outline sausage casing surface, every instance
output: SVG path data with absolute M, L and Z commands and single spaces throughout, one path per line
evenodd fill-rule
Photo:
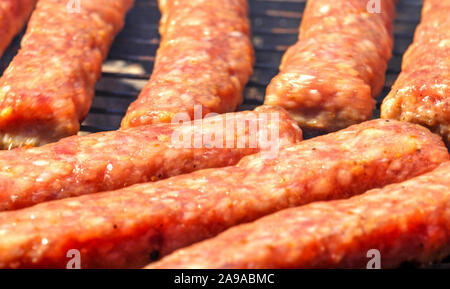
M 194 113 L 194 105 L 202 105 L 203 116 L 211 112 L 220 113 L 234 111 L 242 101 L 242 95 L 244 87 L 253 71 L 254 54 L 250 38 L 250 23 L 247 15 L 248 11 L 246 0 L 196 0 L 182 1 L 167 0 L 159 2 L 162 17 L 160 26 L 161 42 L 156 56 L 155 65 L 151 78 L 135 102 L 131 104 L 122 122 L 122 128 L 137 126 L 145 124 L 169 122 L 178 113 L 186 113 L 192 117 Z
M 25 24 L 25 23 L 32 11 L 37 0 L 0 0 L 0 57 L 2 56 L 5 50 L 15 35 L 18 34 Z
M 76 134 L 79 130 L 81 121 L 85 118 L 90 108 L 94 94 L 95 85 L 101 74 L 102 63 L 116 34 L 123 26 L 126 13 L 134 0 L 96 0 L 82 1 L 79 11 L 69 9 L 67 0 L 39 0 L 30 19 L 27 30 L 21 42 L 21 48 L 0 79 L 0 148 L 8 149 L 20 146 L 36 146 L 59 140 L 64 137 Z
M 440 260 L 450 254 L 450 162 L 446 162 L 432 172 L 398 184 L 394 184 L 381 189 L 375 189 L 347 200 L 314 203 L 306 206 L 284 210 L 251 223 L 233 228 L 214 238 L 181 250 L 148 267 L 150 268 L 229 268 L 259 268 L 365 268 L 371 259 L 375 257 L 371 250 L 378 250 L 381 268 L 394 268 L 405 262 L 426 263 Z
M 421 124 L 441 135 L 446 143 L 450 145 L 450 22 L 449 18 L 450 12 L 450 0 L 425 0 L 423 9 L 421 22 L 417 28 L 413 42 L 404 55 L 402 65 L 402 70 L 388 95 L 383 102 L 381 109 L 381 117 L 395 119 Z
M 289 147 L 281 148 L 277 158 L 262 157 L 262 153 L 245 157 L 236 166 L 203 170 L 157 182 L 137 185 L 115 191 L 89 195 L 45 203 L 21 210 L 0 213 L 0 267 L 66 267 L 66 253 L 72 248 L 81 252 L 81 267 L 86 268 L 109 267 L 119 268 L 143 266 L 159 256 L 164 256 L 175 250 L 216 235 L 231 227 L 289 207 L 302 205 L 313 201 L 346 198 L 389 183 L 398 182 L 431 170 L 449 159 L 449 154 L 439 137 L 420 126 L 396 121 L 374 120 L 331 134 L 302 142 Z
M 271 150 L 270 145 L 286 146 L 294 144 L 302 139 L 301 131 L 286 111 L 280 108 L 262 106 L 253 111 L 225 114 L 195 122 L 186 122 L 180 125 L 172 124 L 149 125 L 121 131 L 105 132 L 84 136 L 74 136 L 38 148 L 20 149 L 9 151 L 0 151 L 0 211 L 17 209 L 52 200 L 118 189 L 138 183 L 154 181 L 202 169 L 234 165 L 244 156 L 264 150 Z M 223 130 L 223 146 L 216 144 L 214 137 Z M 271 133 L 276 134 L 273 138 L 258 138 Z M 244 123 L 246 127 L 240 127 L 238 123 Z M 249 122 L 255 122 L 255 127 L 251 126 Z
M 334 131 L 370 119 L 373 112 L 375 102 L 374 97 L 380 93 L 384 83 L 385 73 L 393 45 L 392 27 L 395 11 L 395 0 L 381 0 L 381 13 L 369 13 L 367 6 L 369 1 L 357 0 L 316 0 L 307 2 L 300 28 L 299 40 L 296 44 L 289 48 L 283 57 L 279 74 L 272 80 L 267 89 L 266 94 L 265 104 L 279 105 L 287 109 L 298 122 L 302 129 L 314 131 Z

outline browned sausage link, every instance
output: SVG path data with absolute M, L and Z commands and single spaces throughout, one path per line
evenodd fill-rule
M 18 34 L 25 24 L 33 9 L 37 1 L 38 0 L 0 0 L 0 57 L 2 56 L 5 50 L 15 35 Z
M 178 251 L 147 268 L 300 268 L 372 268 L 378 264 L 382 268 L 398 267 L 402 262 L 427 263 L 440 260 L 450 254 L 450 161 L 427 174 L 405 182 L 370 191 L 362 195 L 346 200 L 315 203 L 307 206 L 285 210 L 261 219 L 255 222 L 230 229 L 217 237 Z
M 362 0 L 312 0 L 307 2 L 303 17 L 298 43 L 288 49 L 283 58 L 279 74 L 272 80 L 267 89 L 265 104 L 284 106 L 298 122 L 301 128 L 307 130 L 316 130 L 333 131 L 371 118 L 375 102 L 373 98 L 379 94 L 383 87 L 387 63 L 390 58 L 393 44 L 392 33 L 392 25 L 395 12 L 395 0 L 382 0 L 379 13 L 370 6 L 370 1 Z
M 0 151 L 0 211 L 18 209 L 46 201 L 117 189 L 137 183 L 153 181 L 206 168 L 221 167 L 236 164 L 243 156 L 256 153 L 262 149 L 270 153 L 270 145 L 281 146 L 290 145 L 301 140 L 302 132 L 284 109 L 262 106 L 251 112 L 229 113 L 194 123 L 190 122 L 180 125 L 166 124 L 147 126 L 120 131 L 99 133 L 82 137 L 76 136 L 64 139 L 56 143 L 37 148 Z M 218 145 L 214 136 L 224 141 Z M 223 131 L 221 138 L 219 133 Z
M 254 55 L 250 37 L 250 27 L 247 15 L 248 11 L 246 0 L 184 0 L 180 1 L 168 0 L 160 1 L 159 4 L 162 14 L 160 29 L 162 40 L 156 57 L 154 70 L 150 80 L 135 102 L 131 104 L 125 117 L 122 122 L 122 128 L 137 126 L 145 124 L 170 122 L 174 115 L 178 113 L 187 113 L 192 117 L 194 113 L 194 105 L 202 105 L 203 116 L 211 112 L 222 113 L 234 111 L 242 101 L 242 94 L 244 87 L 252 73 Z
M 121 190 L 44 203 L 26 209 L 0 213 L 0 267 L 65 267 L 67 250 L 74 249 L 81 251 L 81 267 L 112 267 L 116 268 L 143 266 L 153 259 L 166 255 L 177 249 L 213 236 L 235 225 L 253 220 L 279 210 L 315 201 L 343 198 L 362 193 L 369 189 L 404 180 L 431 170 L 449 159 L 449 154 L 439 137 L 420 126 L 396 121 L 374 120 L 331 134 L 306 141 L 280 150 L 277 159 L 271 159 L 259 154 L 245 157 L 235 166 L 217 169 L 209 169 L 175 177 L 158 182 L 132 186 Z
M 18 146 L 32 146 L 44 144 L 78 132 L 81 120 L 85 117 L 91 105 L 94 94 L 94 86 L 101 73 L 101 64 L 107 53 L 115 35 L 123 25 L 126 12 L 131 6 L 134 0 L 98 0 L 82 1 L 78 11 L 71 9 L 69 0 L 40 0 L 31 18 L 19 52 L 8 67 L 0 81 L 0 148 L 10 148 Z
M 441 135 L 448 144 L 450 144 L 450 18 L 450 0 L 425 0 L 422 14 L 422 20 L 416 31 L 413 43 L 408 49 L 403 58 L 402 71 L 393 86 L 391 91 L 384 101 L 381 108 L 381 117 L 389 118 L 416 123 L 429 127 L 432 131 Z

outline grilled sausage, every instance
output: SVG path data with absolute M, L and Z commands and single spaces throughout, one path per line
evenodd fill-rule
M 14 36 L 18 34 L 21 30 L 25 24 L 33 9 L 37 1 L 38 0 L 0 0 L 0 57 L 2 56 L 5 50 L 10 43 Z
M 450 12 L 450 0 L 425 0 L 422 14 L 422 20 L 416 31 L 413 43 L 408 49 L 403 58 L 402 71 L 382 105 L 381 112 L 382 117 L 417 123 L 426 126 L 443 137 L 446 142 L 450 145 L 450 22 L 449 18 Z
M 371 260 L 379 254 L 381 268 L 395 268 L 404 262 L 425 263 L 440 260 L 450 254 L 450 162 L 446 162 L 432 172 L 401 183 L 370 191 L 362 195 L 346 200 L 315 203 L 307 206 L 285 210 L 261 219 L 255 222 L 230 229 L 217 237 L 178 251 L 147 268 L 299 268 L 372 268 Z
M 381 91 L 384 83 L 385 73 L 393 45 L 392 26 L 395 10 L 395 0 L 381 0 L 381 13 L 372 13 L 367 10 L 368 1 L 356 0 L 316 0 L 307 2 L 300 30 L 299 40 L 294 46 L 290 47 L 283 57 L 279 74 L 272 80 L 267 89 L 265 104 L 280 105 L 287 109 L 297 121 L 302 129 L 312 131 L 334 131 L 371 118 L 375 103 L 374 99 Z
M 196 122 L 187 122 L 183 124 L 164 124 L 152 126 L 144 126 L 121 131 L 99 133 L 81 137 L 75 136 L 42 147 L 9 151 L 0 151 L 0 211 L 18 209 L 51 200 L 117 189 L 138 183 L 153 181 L 206 168 L 221 167 L 236 164 L 243 156 L 255 153 L 262 149 L 269 153 L 272 148 L 267 145 L 284 146 L 301 141 L 302 132 L 284 109 L 262 106 L 251 112 L 230 113 Z M 217 146 L 216 137 L 222 140 Z M 218 135 L 223 130 L 222 136 Z
M 213 236 L 235 225 L 250 221 L 285 208 L 302 205 L 313 201 L 345 198 L 362 193 L 369 189 L 404 180 L 432 170 L 450 157 L 440 138 L 421 126 L 396 121 L 374 120 L 331 134 L 302 142 L 293 146 L 282 148 L 275 159 L 258 154 L 245 157 L 235 166 L 223 168 L 203 170 L 157 182 L 132 186 L 121 190 L 44 203 L 26 209 L 0 213 L 0 267 L 66 267 L 66 253 L 73 248 L 80 251 L 82 268 L 111 267 L 118 268 L 143 266 L 153 259 L 166 255 L 177 249 Z
M 0 80 L 0 148 L 10 148 L 24 145 L 33 146 L 45 144 L 78 133 L 80 122 L 87 114 L 93 100 L 95 83 L 100 76 L 102 61 L 106 56 L 115 35 L 123 25 L 126 12 L 131 6 L 134 0 L 99 0 L 83 1 L 79 12 L 68 9 L 68 0 L 39 0 L 31 18 L 19 52 L 10 64 Z
M 170 122 L 176 113 L 187 113 L 193 118 L 195 104 L 202 106 L 203 116 L 211 112 L 222 113 L 234 111 L 242 101 L 242 93 L 245 85 L 252 73 L 254 55 L 250 37 L 250 27 L 247 15 L 248 11 L 246 0 L 185 0 L 179 1 L 165 0 L 159 2 L 162 18 L 160 28 L 162 39 L 156 58 L 152 76 L 148 83 L 135 102 L 131 104 L 121 126 L 125 128 L 146 124 Z

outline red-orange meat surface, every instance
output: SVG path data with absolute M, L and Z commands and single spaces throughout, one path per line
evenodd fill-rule
M 450 145 L 450 0 L 425 0 L 422 15 L 422 19 L 415 33 L 414 41 L 403 57 L 402 70 L 391 91 L 385 99 L 381 108 L 381 117 L 389 118 L 416 123 L 426 126 L 436 133 L 440 134 L 446 142 Z
M 18 209 L 46 201 L 118 189 L 138 183 L 154 181 L 202 169 L 234 165 L 244 156 L 266 150 L 270 154 L 271 144 L 281 147 L 294 144 L 302 139 L 301 131 L 287 112 L 279 108 L 264 106 L 253 111 L 225 114 L 194 123 L 149 125 L 121 131 L 106 132 L 83 136 L 75 136 L 37 148 L 0 151 L 0 211 Z M 215 137 L 222 139 L 221 146 L 215 141 Z
M 334 131 L 371 118 L 375 102 L 374 98 L 381 92 L 384 82 L 387 63 L 390 58 L 393 44 L 392 27 L 395 11 L 395 0 L 381 0 L 380 14 L 367 8 L 369 1 L 361 0 L 316 0 L 307 2 L 300 29 L 299 40 L 294 46 L 290 47 L 283 57 L 279 74 L 272 80 L 267 89 L 266 94 L 265 104 L 279 105 L 287 109 L 297 121 L 302 129 L 316 131 Z
M 60 138 L 76 134 L 79 130 L 80 122 L 87 114 L 92 102 L 96 81 L 100 77 L 102 61 L 106 56 L 115 35 L 123 26 L 125 15 L 134 0 L 96 0 L 82 1 L 79 11 L 69 9 L 69 0 L 39 0 L 32 15 L 18 53 L 0 79 L 0 148 L 8 149 L 19 146 L 36 146 L 59 140 Z
M 3 53 L 15 35 L 18 34 L 25 24 L 32 11 L 37 0 L 0 0 L 0 58 Z
M 230 229 L 217 237 L 178 251 L 148 268 L 275 268 L 365 268 L 371 259 L 375 258 L 371 250 L 378 250 L 381 268 L 397 267 L 404 262 L 425 263 L 439 260 L 450 254 L 450 161 L 427 174 L 401 183 L 370 191 L 362 195 L 346 200 L 315 203 L 307 206 L 285 210 L 261 219 L 255 222 Z
M 247 14 L 248 10 L 246 0 L 185 0 L 181 1 L 165 0 L 159 2 L 162 17 L 160 26 L 161 42 L 156 57 L 155 64 L 151 78 L 135 102 L 131 104 L 125 117 L 122 122 L 122 128 L 132 127 L 145 124 L 170 122 L 176 113 L 186 113 L 192 118 L 194 114 L 194 105 L 202 106 L 202 116 L 211 112 L 222 113 L 234 111 L 242 101 L 242 95 L 244 87 L 253 71 L 254 54 L 250 38 L 250 26 Z
M 203 170 L 157 182 L 137 185 L 115 191 L 44 203 L 26 209 L 0 213 L 0 268 L 33 267 L 65 267 L 67 262 L 66 253 L 72 248 L 81 252 L 81 264 L 82 268 L 111 267 L 135 267 L 142 266 L 177 249 L 216 235 L 231 227 L 289 207 L 301 205 L 315 201 L 345 198 L 362 193 L 370 189 L 405 180 L 431 170 L 449 159 L 449 154 L 439 137 L 420 126 L 396 121 L 374 120 L 335 133 L 309 140 L 281 149 L 276 159 L 264 157 L 261 153 L 243 158 L 236 166 Z

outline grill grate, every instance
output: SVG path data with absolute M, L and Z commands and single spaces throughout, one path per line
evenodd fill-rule
M 96 93 L 91 110 L 82 126 L 82 134 L 117 129 L 130 103 L 135 100 L 137 96 L 148 80 L 152 71 L 155 54 L 159 44 L 158 23 L 160 16 L 156 0 L 136 0 L 134 8 L 129 12 L 124 29 L 117 37 L 113 45 L 108 58 L 103 66 L 103 73 L 96 89 Z M 278 67 L 285 50 L 296 42 L 298 29 L 306 0 L 249 0 L 251 21 L 253 36 L 252 40 L 256 51 L 256 60 L 254 73 L 245 90 L 243 103 L 239 110 L 251 109 L 263 103 L 266 86 L 278 72 Z M 393 56 L 388 66 L 385 85 L 383 91 L 377 99 L 377 106 L 373 117 L 379 117 L 379 109 L 382 101 L 400 72 L 402 56 L 411 43 L 416 25 L 419 23 L 422 4 L 422 0 L 398 0 L 397 15 L 394 32 L 395 36 L 395 44 Z M 17 52 L 21 37 L 17 37 L 0 62 L 0 73 L 4 70 Z M 432 268 L 450 268 L 450 257 L 443 263 L 430 266 Z

